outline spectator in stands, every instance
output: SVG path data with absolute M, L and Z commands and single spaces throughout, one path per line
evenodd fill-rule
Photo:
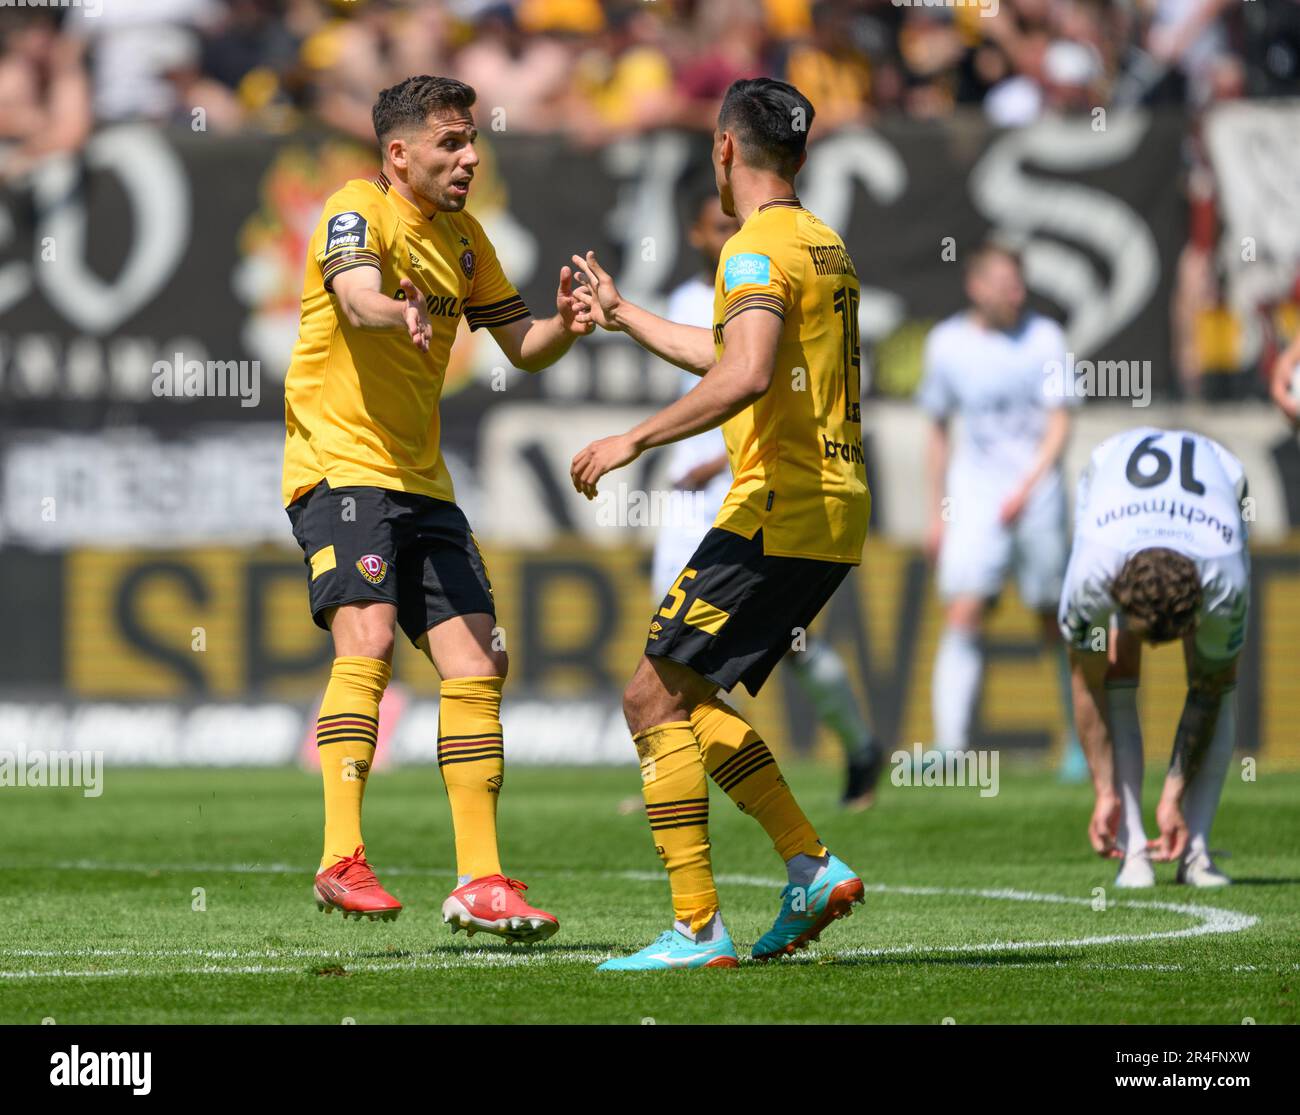
M 508 3 L 495 3 L 482 9 L 474 22 L 472 39 L 454 56 L 453 75 L 473 87 L 478 95 L 477 110 L 483 118 L 480 127 L 496 127 L 491 114 L 500 109 L 503 128 L 508 131 L 530 132 L 555 130 L 563 127 L 563 104 L 569 85 L 572 51 L 555 35 L 544 33 L 525 34 L 520 27 L 513 8 Z
M 59 34 L 57 16 L 47 10 L 0 8 L 0 178 L 9 179 L 20 177 L 46 157 L 78 150 L 84 144 L 91 127 L 89 85 L 80 41 Z
M 175 86 L 166 73 L 192 54 L 199 42 L 199 31 L 210 25 L 222 9 L 216 0 L 132 0 L 128 3 L 103 3 L 98 11 L 84 6 L 68 8 L 63 30 L 89 52 L 92 78 L 92 99 L 94 118 L 103 121 L 138 119 L 168 120 L 180 109 Z
M 673 121 L 680 126 L 711 132 L 724 92 L 735 80 L 771 75 L 763 62 L 771 20 L 776 19 L 780 26 L 798 26 L 798 4 L 789 11 L 773 14 L 756 0 L 718 0 L 713 3 L 698 5 L 692 22 L 681 24 L 672 42 L 672 52 L 676 74 L 675 85 L 678 102 Z
M 784 77 L 806 95 L 815 106 L 819 131 L 823 135 L 843 126 L 864 123 L 868 115 L 871 77 L 857 18 L 861 6 L 851 0 L 820 0 L 813 12 L 814 31 L 810 41 L 793 47 L 788 57 Z
M 661 16 L 648 5 L 641 4 L 634 7 L 622 7 L 609 11 L 606 27 L 578 57 L 575 66 L 572 95 L 566 108 L 566 118 L 573 137 L 579 142 L 595 146 L 623 135 L 634 134 L 671 123 L 677 106 L 672 68 L 663 46 L 664 36 Z

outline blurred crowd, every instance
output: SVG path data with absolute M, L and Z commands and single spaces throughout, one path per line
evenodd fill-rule
M 924 120 L 962 113 L 1004 128 L 1028 124 L 1047 115 L 1092 113 L 1097 107 L 1160 106 L 1187 113 L 1188 135 L 1183 170 L 1190 215 L 1189 239 L 1178 265 L 1173 303 L 1173 360 L 1185 393 L 1199 394 L 1213 365 L 1202 326 L 1221 308 L 1225 292 L 1215 257 L 1218 192 L 1202 143 L 1203 110 L 1227 99 L 1300 95 L 1300 0 L 0 0 L 0 181 L 15 181 L 49 155 L 78 151 L 98 124 L 143 120 L 206 132 L 289 133 L 314 127 L 373 143 L 371 107 L 378 90 L 414 73 L 452 74 L 477 88 L 479 128 L 514 133 L 555 133 L 589 148 L 660 126 L 711 130 L 721 96 L 733 79 L 764 75 L 788 79 L 808 95 L 818 110 L 814 139 L 843 127 L 900 117 Z M 1264 349 L 1282 344 L 1282 331 L 1268 326 Z M 1241 365 L 1235 342 L 1221 364 Z
M 250 129 L 281 131 L 318 123 L 368 141 L 374 91 L 413 73 L 452 74 L 476 86 L 480 116 L 499 131 L 562 131 L 588 145 L 659 126 L 710 127 L 721 92 L 737 77 L 767 75 L 791 80 L 816 104 L 821 133 L 888 113 L 929 119 L 967 107 L 1006 127 L 1028 123 L 1045 113 L 1087 111 L 1098 106 L 1173 102 L 1195 111 L 1216 99 L 1300 92 L 1300 1 L 1291 0 L 773 0 L 70 0 L 45 5 L 0 4 L 0 143 L 7 144 L 6 174 L 54 151 L 75 149 L 96 122 L 148 119 L 219 131 Z

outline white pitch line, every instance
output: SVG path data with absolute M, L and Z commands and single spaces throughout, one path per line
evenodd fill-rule
M 287 958 L 342 961 L 352 973 L 538 966 L 555 963 L 596 963 L 607 956 L 596 952 L 475 950 L 436 958 L 377 960 L 369 953 L 323 949 L 143 949 L 135 948 L 29 949 L 0 946 L 0 956 L 35 959 L 80 959 L 91 958 L 176 959 L 190 957 L 209 960 L 246 961 L 242 964 L 210 964 L 153 973 L 135 969 L 40 970 L 34 969 L 0 971 L 0 979 L 69 978 L 106 978 L 155 974 L 161 976 L 195 974 L 305 974 L 302 966 L 251 964 L 247 961 Z M 961 954 L 1083 947 L 1235 933 L 1259 924 L 1256 916 L 1209 906 L 1127 899 L 1112 902 L 1112 907 L 1153 910 L 1198 919 L 1198 924 L 1173 930 L 1029 941 L 999 941 L 942 945 L 912 944 L 877 948 L 859 947 L 791 958 L 797 963 L 932 953 Z M 946 896 L 1092 907 L 1094 899 L 1005 888 L 975 889 L 874 884 L 865 888 L 871 892 L 921 896 Z M 56 865 L 67 869 L 148 872 L 206 871 L 244 873 L 297 873 L 303 869 L 285 864 L 193 865 L 106 864 L 84 860 Z M 641 871 L 587 872 L 560 870 L 541 874 L 590 876 L 661 883 L 661 873 Z M 777 888 L 780 881 L 749 875 L 718 875 L 719 884 Z M 1105 970 L 1182 970 L 1182 965 L 1084 965 Z M 442 874 L 428 869 L 385 869 L 392 874 Z M 1040 967 L 1068 966 L 1063 961 L 1033 963 Z M 1255 970 L 1253 965 L 1237 965 L 1232 970 Z

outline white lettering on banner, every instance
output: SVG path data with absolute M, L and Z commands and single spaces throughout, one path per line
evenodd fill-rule
M 158 766 L 273 766 L 314 759 L 314 748 L 306 749 L 316 709 L 304 702 L 231 703 L 207 702 L 185 705 L 151 702 L 0 702 L 0 741 L 26 739 L 25 754 L 94 749 L 105 767 Z M 626 725 L 616 701 L 575 698 L 512 700 L 502 711 L 503 728 L 511 742 L 511 762 L 523 765 L 574 764 L 632 764 L 636 754 L 627 745 Z M 438 700 L 421 699 L 407 701 L 380 750 L 380 763 L 420 765 L 436 762 L 436 753 L 429 742 L 437 736 Z
M 1094 132 L 1088 123 L 1052 122 L 1009 131 L 993 142 L 971 172 L 968 185 L 975 206 L 1005 238 L 1022 240 L 1027 286 L 1067 309 L 1066 329 L 1071 349 L 1089 355 L 1097 352 L 1140 314 L 1157 289 L 1161 268 L 1158 246 L 1147 222 L 1127 204 L 1110 193 L 1059 178 L 1030 174 L 1030 167 L 1059 174 L 1074 174 L 1119 163 L 1133 156 L 1149 131 L 1150 116 L 1137 112 L 1116 115 L 1106 132 Z M 1100 269 L 1091 262 L 1092 254 L 1105 265 Z
M 568 473 L 573 454 L 588 442 L 634 425 L 652 412 L 650 407 L 616 408 L 590 404 L 567 407 L 563 423 L 555 421 L 554 404 L 506 401 L 489 409 L 482 419 L 476 471 L 482 493 L 480 518 L 471 517 L 480 540 L 531 550 L 542 550 L 575 531 L 593 546 L 651 545 L 655 531 L 640 529 L 631 514 L 610 523 L 602 501 L 589 501 L 574 491 Z M 1285 419 L 1274 409 L 1251 404 L 1153 404 L 1142 412 L 1152 426 L 1195 429 L 1227 446 L 1243 461 L 1257 518 L 1251 525 L 1254 542 L 1282 541 L 1290 531 L 1285 483 L 1272 448 L 1288 436 Z M 916 477 L 924 475 L 927 417 L 911 402 L 871 401 L 862 408 L 862 441 L 877 522 L 872 531 L 897 542 L 919 544 L 925 536 L 928 508 L 916 495 Z M 1091 449 L 1107 437 L 1132 427 L 1130 408 L 1095 408 L 1079 412 L 1065 462 L 1068 495 L 1074 496 L 1074 481 L 1087 464 Z M 598 490 L 617 498 L 619 490 L 651 492 L 672 488 L 665 475 L 666 454 L 653 450 L 627 468 L 603 477 Z

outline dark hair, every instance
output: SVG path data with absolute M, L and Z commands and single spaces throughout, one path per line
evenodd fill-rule
M 1182 637 L 1194 628 L 1202 601 L 1202 589 L 1196 564 L 1184 555 L 1168 549 L 1155 547 L 1141 550 L 1129 557 L 1112 584 L 1111 592 L 1121 612 L 1127 617 L 1138 620 L 1145 629 L 1146 638 L 1153 643 L 1163 643 Z
M 476 99 L 475 89 L 455 79 L 425 75 L 409 77 L 395 85 L 381 91 L 372 109 L 372 117 L 375 133 L 382 146 L 395 131 L 405 128 L 423 127 L 430 114 L 451 110 L 468 113 Z
M 1023 263 L 1020 253 L 1008 243 L 995 239 L 990 239 L 983 242 L 968 255 L 965 262 L 965 273 L 969 275 L 980 267 L 991 258 L 1000 257 L 1010 261 L 1023 275 Z
M 815 112 L 809 100 L 791 84 L 768 78 L 739 79 L 727 89 L 718 117 L 719 130 L 734 130 L 746 163 L 755 168 L 775 171 L 785 177 L 793 178 L 805 149 Z

